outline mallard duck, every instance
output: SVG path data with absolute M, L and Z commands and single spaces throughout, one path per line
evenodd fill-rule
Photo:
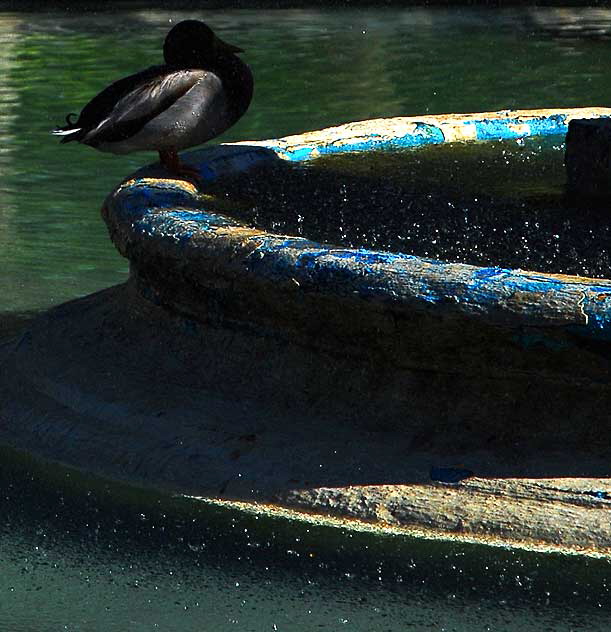
M 236 54 L 243 50 L 220 40 L 207 25 L 198 20 L 185 20 L 175 25 L 166 36 L 163 48 L 165 64 L 151 67 L 112 83 L 85 105 L 76 121 L 71 120 L 76 114 L 69 114 L 66 118 L 67 125 L 51 132 L 62 137 L 61 143 L 77 141 L 102 151 L 123 154 L 141 150 L 155 150 L 159 152 L 160 161 L 168 170 L 177 173 L 193 171 L 181 166 L 177 151 L 201 144 L 221 134 L 235 123 L 247 110 L 253 94 L 253 79 L 250 69 Z

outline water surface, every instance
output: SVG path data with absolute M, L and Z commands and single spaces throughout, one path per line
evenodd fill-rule
M 475 632 L 607 631 L 609 616 L 609 561 L 513 551 L 470 545 L 388 537 L 243 514 L 231 510 L 203 507 L 194 502 L 141 492 L 60 469 L 36 465 L 2 451 L 2 463 L 11 467 L 0 471 L 0 629 L 16 632 L 155 630 L 189 632 L 238 630 L 242 632 L 335 630 L 390 632 L 416 631 Z
M 542 107 L 567 107 L 608 104 L 611 99 L 611 78 L 607 70 L 611 53 L 611 9 L 429 9 L 298 10 L 276 11 L 252 10 L 182 12 L 130 10 L 126 2 L 122 10 L 100 13 L 59 12 L 0 13 L 0 42 L 3 51 L 0 78 L 0 313 L 37 310 L 124 280 L 128 266 L 111 245 L 98 211 L 106 194 L 131 171 L 157 158 L 151 152 L 118 157 L 73 144 L 60 146 L 48 133 L 110 81 L 160 60 L 160 46 L 171 23 L 190 16 L 208 20 L 227 40 L 241 45 L 256 77 L 256 95 L 248 113 L 223 139 L 262 139 L 370 117 Z

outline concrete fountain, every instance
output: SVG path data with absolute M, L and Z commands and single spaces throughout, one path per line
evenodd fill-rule
M 193 152 L 186 159 L 202 173 L 203 186 L 166 177 L 157 167 L 146 168 L 124 181 L 105 201 L 102 212 L 114 244 L 130 262 L 130 281 L 54 308 L 37 319 L 22 336 L 0 347 L 0 442 L 66 466 L 215 503 L 375 529 L 504 545 L 605 555 L 611 551 L 608 431 L 611 406 L 611 280 L 435 259 L 410 253 L 337 245 L 265 229 L 232 214 L 231 204 L 208 191 L 248 172 L 258 179 L 268 165 L 305 164 L 322 156 L 457 143 L 565 135 L 571 120 L 609 118 L 611 109 L 583 108 L 415 117 L 366 121 L 274 140 L 239 143 Z

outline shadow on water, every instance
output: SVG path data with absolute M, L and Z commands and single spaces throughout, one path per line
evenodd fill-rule
M 40 314 L 40 310 L 29 310 L 31 311 L 7 312 L 0 312 L 0 343 L 7 339 L 11 338 L 18 335 L 25 330 L 30 323 Z
M 113 629 L 129 613 L 130 629 L 139 630 L 156 622 L 161 629 L 194 630 L 204 623 L 214 630 L 307 630 L 320 629 L 389 630 L 604 630 L 611 605 L 608 582 L 610 570 L 609 561 L 514 551 L 480 546 L 371 534 L 237 512 L 101 481 L 60 467 L 44 465 L 3 450 L 2 457 L 0 507 L 0 538 L 6 542 L 0 554 L 2 561 L 0 621 L 16 623 L 12 630 L 51 630 L 64 623 L 71 630 Z

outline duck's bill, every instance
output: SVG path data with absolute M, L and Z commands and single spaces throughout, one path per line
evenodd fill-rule
M 227 43 L 223 41 L 217 37 L 216 40 L 216 46 L 221 50 L 230 53 L 243 53 L 244 50 L 236 46 Z

